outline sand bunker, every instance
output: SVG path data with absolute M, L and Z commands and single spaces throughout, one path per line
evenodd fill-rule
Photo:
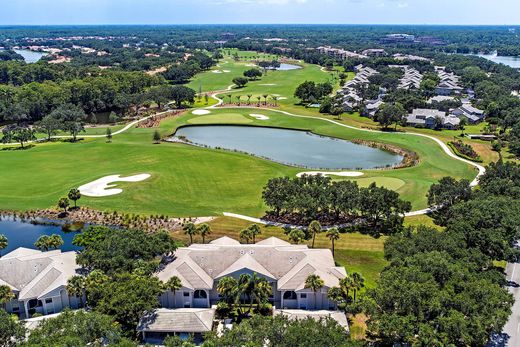
M 361 172 L 345 171 L 336 172 L 318 171 L 308 171 L 306 172 L 302 172 L 297 174 L 296 176 L 299 177 L 303 176 L 304 174 L 310 176 L 314 176 L 320 174 L 324 176 L 332 175 L 336 176 L 347 177 L 357 177 L 362 176 L 365 174 Z
M 222 72 L 227 73 L 231 72 L 229 71 L 231 70 L 222 70 Z
M 220 70 L 213 70 L 211 72 L 216 74 L 220 74 L 223 72 Z
M 278 97 L 278 100 L 285 100 L 288 98 L 286 97 Z
M 256 118 L 258 120 L 267 120 L 270 118 L 266 116 L 261 114 L 250 114 L 250 116 Z
M 258 85 L 265 86 L 275 86 L 278 84 L 268 83 L 266 84 L 260 84 Z
M 196 110 L 192 111 L 192 114 L 197 115 L 206 115 L 212 113 L 208 110 L 199 109 L 201 110 Z
M 114 182 L 137 182 L 142 181 L 147 179 L 152 176 L 149 174 L 140 174 L 126 177 L 121 177 L 121 175 L 113 175 L 107 176 L 81 186 L 78 188 L 82 195 L 92 197 L 102 197 L 120 194 L 124 191 L 119 188 L 113 188 L 118 185 Z

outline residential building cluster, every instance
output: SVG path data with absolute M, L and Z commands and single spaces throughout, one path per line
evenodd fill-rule
M 333 48 L 329 46 L 322 46 L 315 49 L 321 54 L 327 55 L 331 57 L 339 59 L 358 58 L 367 58 L 367 56 L 365 55 L 350 51 L 338 48 Z
M 452 72 L 447 72 L 445 67 L 435 66 L 435 70 L 439 77 L 440 81 L 435 90 L 437 95 L 448 95 L 459 94 L 464 90 L 459 84 L 460 77 L 456 75 Z
M 222 323 L 215 320 L 216 304 L 222 299 L 217 289 L 218 281 L 225 277 L 239 278 L 243 274 L 256 275 L 267 280 L 273 289 L 269 300 L 273 307 L 273 315 L 284 314 L 291 319 L 331 317 L 348 330 L 346 317 L 327 296 L 328 289 L 339 286 L 340 280 L 346 277 L 345 269 L 336 265 L 330 249 L 309 249 L 306 245 L 293 245 L 280 239 L 273 237 L 251 244 L 243 244 L 228 237 L 222 237 L 207 244 L 195 244 L 177 249 L 173 260 L 162 268 L 156 275 L 161 281 L 166 282 L 175 275 L 181 280 L 182 288 L 175 291 L 167 290 L 159 297 L 160 308 L 146 314 L 140 320 L 137 330 L 147 343 L 156 343 L 163 340 L 168 334 L 191 335 L 200 340 L 203 334 L 221 327 Z M 85 299 L 69 295 L 67 285 L 69 279 L 80 273 L 80 268 L 76 263 L 76 252 L 49 251 L 45 252 L 24 248 L 19 248 L 0 258 L 0 284 L 9 286 L 16 297 L 5 305 L 7 312 L 19 315 L 23 320 L 37 313 L 43 315 L 55 314 L 66 308 L 76 309 L 81 307 Z M 313 274 L 319 276 L 325 284 L 316 293 L 305 286 L 306 279 Z
M 389 67 L 399 68 L 403 70 L 404 74 L 400 80 L 397 89 L 405 89 L 407 90 L 412 89 L 419 89 L 424 76 L 416 69 L 407 65 L 390 65 Z
M 357 107 L 359 107 L 363 99 L 359 94 L 357 88 L 361 86 L 365 86 L 370 83 L 369 78 L 374 75 L 378 74 L 378 71 L 369 67 L 364 67 L 363 65 L 359 65 L 354 68 L 356 72 L 356 76 L 351 80 L 346 82 L 344 86 L 339 90 L 338 94 L 342 96 L 343 100 L 343 104 L 342 105 L 345 111 L 349 112 L 353 111 Z

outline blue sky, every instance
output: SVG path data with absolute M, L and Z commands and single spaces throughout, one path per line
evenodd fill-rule
M 0 0 L 0 25 L 23 24 L 197 24 L 220 23 L 291 23 L 394 24 L 520 24 L 520 0 L 332 0 Z

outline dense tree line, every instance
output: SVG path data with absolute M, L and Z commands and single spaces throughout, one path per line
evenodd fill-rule
M 429 203 L 438 207 L 435 221 L 445 226 L 443 231 L 428 227 L 411 228 L 389 238 L 385 244 L 385 258 L 391 263 L 382 273 L 377 288 L 369 292 L 368 307 L 371 314 L 369 329 L 371 336 L 385 344 L 400 343 L 423 345 L 453 345 L 458 346 L 485 345 L 492 332 L 500 332 L 511 313 L 513 298 L 504 287 L 506 283 L 503 269 L 496 266 L 495 261 L 518 261 L 520 253 L 514 245 L 520 236 L 518 228 L 520 221 L 520 203 L 517 196 L 520 189 L 520 165 L 500 162 L 491 165 L 481 180 L 479 190 L 471 191 L 468 181 L 445 178 L 430 188 Z
M 353 223 L 356 228 L 373 234 L 397 232 L 401 228 L 404 219 L 403 214 L 411 210 L 411 204 L 400 199 L 398 193 L 372 184 L 368 187 L 359 187 L 355 181 L 333 181 L 328 177 L 319 175 L 313 176 L 304 175 L 293 179 L 286 177 L 276 178 L 269 180 L 263 191 L 262 196 L 267 206 L 271 209 L 267 214 L 267 218 L 299 224 L 306 224 L 313 220 L 318 220 L 327 225 L 342 223 Z

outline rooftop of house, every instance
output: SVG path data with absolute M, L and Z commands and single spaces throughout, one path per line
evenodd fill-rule
M 0 260 L 0 284 L 9 286 L 13 291 L 18 292 L 18 299 L 25 300 L 35 298 L 40 298 L 61 286 L 65 286 L 69 278 L 75 275 L 79 267 L 76 263 L 76 252 L 62 252 L 59 250 L 44 252 L 32 249 L 24 248 L 17 248 L 17 249 L 3 256 Z
M 305 245 L 292 245 L 285 241 L 274 237 L 252 244 L 241 244 L 237 241 L 227 237 L 223 237 L 206 244 L 194 244 L 188 247 L 180 248 L 176 251 L 174 260 L 157 273 L 158 278 L 164 282 L 174 276 L 180 277 L 183 287 L 194 289 L 213 289 L 214 281 L 245 269 L 258 274 L 278 281 L 278 290 L 304 290 L 306 278 L 311 274 L 317 274 L 325 281 L 325 287 L 337 286 L 340 279 L 346 276 L 345 268 L 335 266 L 331 251 L 327 249 L 310 249 Z
M 201 308 L 190 308 L 168 309 L 161 308 L 144 315 L 140 320 L 136 331 L 145 332 L 162 332 L 191 333 L 201 333 L 208 332 L 212 330 L 215 313 L 215 309 Z

